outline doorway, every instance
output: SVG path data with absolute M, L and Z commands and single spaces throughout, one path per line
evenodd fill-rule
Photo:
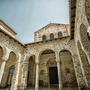
M 57 67 L 49 67 L 49 78 L 50 84 L 58 84 L 58 76 Z

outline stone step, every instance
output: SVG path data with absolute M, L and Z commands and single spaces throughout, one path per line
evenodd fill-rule
M 11 90 L 9 89 L 0 89 L 1 90 Z

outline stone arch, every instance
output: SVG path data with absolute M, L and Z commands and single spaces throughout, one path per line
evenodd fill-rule
M 27 81 L 27 85 L 28 87 L 36 85 L 35 84 L 35 70 L 36 72 L 35 67 L 35 55 L 31 55 L 29 56 L 28 69 Z
M 8 76 L 9 72 L 9 68 L 12 66 L 14 66 L 16 69 L 16 61 L 17 63 L 16 55 L 12 50 L 9 55 L 9 57 L 7 61 L 6 60 L 6 64 L 5 67 L 4 72 L 1 83 L 1 87 L 7 87 Z
M 90 26 L 90 0 L 85 0 L 85 10 L 86 16 L 89 24 Z
M 3 58 L 5 56 L 7 52 L 6 53 L 6 48 L 2 45 L 0 44 L 1 49 L 2 47 L 3 53 Z
M 39 51 L 39 59 L 41 55 L 45 50 L 53 50 L 51 51 L 55 52 L 54 49 L 55 48 L 50 47 L 52 48 L 45 47 L 47 48 L 43 47 L 45 48 L 41 48 L 43 49 Z
M 61 49 L 60 48 L 59 55 L 60 53 L 61 52 L 65 50 L 71 53 L 72 57 L 74 54 L 73 50 L 66 47 L 65 47 Z
M 89 38 L 88 40 L 87 30 L 86 26 L 82 23 L 80 26 L 80 38 L 83 46 L 90 45 Z
M 2 60 L 2 59 L 6 54 L 6 48 L 2 45 L 0 45 L 0 69 L 3 61 Z
M 18 62 L 19 58 L 19 54 L 15 51 L 10 51 L 12 52 L 16 55 L 16 59 Z
M 31 54 L 27 56 L 25 60 L 25 62 L 29 62 L 29 60 L 31 56 L 33 56 L 37 57 L 33 54 Z
M 60 56 L 61 69 L 62 75 L 63 86 L 66 87 L 73 87 L 71 86 L 77 87 L 77 82 L 75 70 L 72 57 L 72 53 L 68 50 L 66 49 L 62 49 L 64 50 L 61 50 L 59 54 Z
M 88 60 L 86 54 L 82 49 L 81 45 L 79 41 L 77 41 L 78 51 L 80 63 L 82 71 L 83 76 L 85 83 L 85 87 L 89 87 L 90 85 L 90 68 Z

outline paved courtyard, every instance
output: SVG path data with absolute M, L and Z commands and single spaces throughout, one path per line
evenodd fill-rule
M 56 87 L 40 87 L 39 90 L 60 90 Z M 64 87 L 64 90 L 78 90 L 78 88 L 76 87 Z M 32 88 L 29 87 L 28 89 L 25 90 L 35 90 L 34 87 L 30 87 Z
M 58 88 L 52 87 L 40 87 L 40 89 L 38 90 L 60 90 Z M 64 89 L 62 90 L 78 90 L 78 88 L 74 87 L 64 87 Z M 24 90 L 35 90 L 34 87 L 30 87 L 26 89 Z M 1 90 L 11 90 L 7 88 L 8 89 L 0 89 Z

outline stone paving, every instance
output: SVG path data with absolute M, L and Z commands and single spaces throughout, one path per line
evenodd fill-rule
M 40 87 L 39 90 L 60 90 L 56 87 Z M 64 87 L 64 89 L 62 90 L 78 90 L 78 88 L 76 87 Z M 24 90 L 35 90 L 35 88 L 33 87 L 28 87 L 28 88 Z M 11 90 L 7 88 L 8 89 L 0 89 L 1 90 Z M 20 88 L 20 90 L 21 90 L 21 89 Z
M 60 90 L 58 88 L 52 87 L 40 87 L 39 90 Z M 78 88 L 76 87 L 64 87 L 64 89 L 62 90 L 78 90 Z M 32 88 L 25 89 L 28 90 L 35 90 L 34 87 L 30 87 Z

